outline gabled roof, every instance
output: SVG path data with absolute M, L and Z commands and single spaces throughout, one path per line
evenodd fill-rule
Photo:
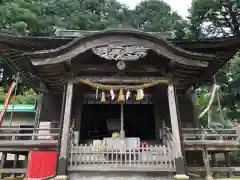
M 71 37 L 30 37 L 16 36 L 0 35 L 0 53 L 6 57 L 7 61 L 14 70 L 20 72 L 24 80 L 37 91 L 47 90 L 54 91 L 62 91 L 63 87 L 63 80 L 73 75 L 72 70 L 79 68 L 91 69 L 89 65 L 84 64 L 83 59 L 87 57 L 92 57 L 96 58 L 93 53 L 89 53 L 91 49 L 101 46 L 106 46 L 117 40 L 119 42 L 124 40 L 126 44 L 139 44 L 147 47 L 156 53 L 150 53 L 148 58 L 156 58 L 158 53 L 160 58 L 167 59 L 170 61 L 165 61 L 165 70 L 168 70 L 167 74 L 171 73 L 171 77 L 179 78 L 179 88 L 183 91 L 187 90 L 190 86 L 197 86 L 214 74 L 219 69 L 236 53 L 240 45 L 240 37 L 235 37 L 208 39 L 196 41 L 188 40 L 184 40 L 164 39 L 152 34 L 128 30 L 111 30 L 105 31 L 89 33 L 77 38 Z M 96 62 L 97 71 L 90 71 L 86 73 L 81 72 L 80 75 L 87 74 L 96 74 L 97 77 L 101 69 L 99 60 L 93 61 L 89 61 L 90 64 Z M 151 61 L 145 61 L 148 69 L 155 68 L 156 72 L 156 66 L 162 66 L 159 61 L 155 60 L 148 64 Z M 149 73 L 149 76 L 159 76 L 161 73 Z M 83 63 L 82 66 L 76 67 L 76 63 Z M 74 61 L 74 66 L 68 63 Z M 106 70 L 106 66 L 101 68 Z M 43 84 L 46 86 L 39 86 Z M 142 70 L 142 73 L 146 72 Z

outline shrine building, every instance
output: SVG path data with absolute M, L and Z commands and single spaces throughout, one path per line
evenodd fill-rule
M 205 169 L 208 176 L 214 168 L 208 170 L 209 163 L 202 164 L 201 154 L 219 151 L 230 152 L 239 148 L 239 130 L 235 132 L 236 139 L 225 144 L 216 139 L 210 141 L 208 138 L 202 139 L 190 139 L 199 136 L 200 129 L 195 110 L 195 90 L 202 84 L 207 81 L 234 56 L 240 45 L 240 37 L 235 36 L 222 38 L 195 40 L 179 40 L 169 37 L 164 37 L 157 33 L 150 33 L 128 30 L 108 30 L 96 32 L 70 31 L 60 31 L 56 37 L 35 37 L 0 34 L 0 53 L 4 60 L 15 73 L 19 73 L 21 80 L 39 94 L 34 126 L 25 130 L 23 129 L 0 128 L 0 150 L 3 154 L 12 153 L 26 156 L 26 166 L 17 167 L 17 163 L 13 164 L 13 168 L 4 168 L 4 157 L 1 162 L 0 173 L 4 174 L 25 174 L 29 178 L 65 178 L 73 179 L 72 174 L 80 174 L 84 172 L 119 172 L 165 172 L 170 173 L 177 179 L 189 179 L 189 172 Z M 32 162 L 41 168 L 34 156 L 36 152 L 40 153 L 45 152 L 55 153 L 50 174 L 46 174 L 40 177 L 30 171 Z M 38 126 L 43 122 L 50 122 L 47 130 Z M 200 158 L 195 160 L 201 163 L 194 163 L 190 156 L 197 157 L 200 153 Z M 50 163 L 44 157 L 42 163 Z M 195 135 L 189 134 L 191 130 Z

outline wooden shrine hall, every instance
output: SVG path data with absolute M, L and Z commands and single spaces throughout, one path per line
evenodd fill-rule
M 200 129 L 194 108 L 194 90 L 210 78 L 226 63 L 234 56 L 240 45 L 240 37 L 235 36 L 223 38 L 196 40 L 179 40 L 163 37 L 158 34 L 127 30 L 109 30 L 96 32 L 70 31 L 63 31 L 55 37 L 35 37 L 0 34 L 0 53 L 4 60 L 15 73 L 19 73 L 22 81 L 37 92 L 39 96 L 34 127 L 27 130 L 26 134 L 20 133 L 20 129 L 6 128 L 0 128 L 0 151 L 4 154 L 10 153 L 24 155 L 31 158 L 25 161 L 28 166 L 17 167 L 17 163 L 13 163 L 13 168 L 5 167 L 3 155 L 1 161 L 0 174 L 25 174 L 29 178 L 41 178 L 34 176 L 30 177 L 29 168 L 34 159 L 30 154 L 43 151 L 57 152 L 52 174 L 46 175 L 42 179 L 49 177 L 57 179 L 66 178 L 72 179 L 72 174 L 92 171 L 159 172 L 167 172 L 173 174 L 176 179 L 189 179 L 189 172 L 206 171 L 206 175 L 210 177 L 217 168 L 209 164 L 208 153 L 219 151 L 226 152 L 239 150 L 240 134 L 239 129 L 215 130 L 216 134 L 208 133 L 203 136 L 202 132 L 210 130 Z M 40 127 L 42 122 L 50 122 L 48 129 Z M 199 155 L 206 158 L 196 159 L 197 163 L 192 161 L 191 154 L 195 157 Z M 230 167 L 224 171 L 230 172 Z M 225 137 L 230 136 L 231 140 Z

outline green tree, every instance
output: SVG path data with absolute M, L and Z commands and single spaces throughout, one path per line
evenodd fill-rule
M 54 0 L 50 2 L 45 10 L 49 16 L 55 16 L 60 17 L 61 21 L 58 25 L 59 27 L 68 29 L 91 30 L 102 30 L 108 28 L 117 28 L 121 24 L 128 21 L 130 16 L 131 20 L 131 11 L 129 10 L 123 5 L 119 3 L 115 0 L 74 0 L 70 1 L 62 0 Z
M 183 19 L 177 12 L 172 11 L 171 7 L 166 3 L 164 1 L 154 0 L 145 0 L 140 3 L 133 11 L 134 25 L 135 28 L 145 30 L 143 31 L 156 32 L 170 32 L 168 31 L 174 32 L 177 37 L 182 39 L 185 35 L 186 27 L 187 23 Z
M 190 34 L 192 38 L 197 39 L 208 37 L 217 37 L 226 36 L 239 35 L 240 29 L 240 0 L 193 0 L 192 5 L 189 11 L 190 13 L 189 20 L 191 25 L 190 28 Z M 216 75 L 217 82 L 220 86 L 219 93 L 220 93 L 221 103 L 222 107 L 225 112 L 225 119 L 235 119 L 240 117 L 239 110 L 239 101 L 240 77 L 240 59 L 238 53 L 234 58 L 221 69 L 220 69 Z M 217 102 L 215 99 L 214 105 L 217 109 Z M 204 94 L 205 92 L 203 89 L 200 93 Z
M 189 11 L 190 12 L 190 16 L 189 18 L 191 22 L 191 29 L 195 35 L 196 38 L 199 38 L 207 36 L 208 37 L 214 37 L 235 35 L 239 34 L 240 28 L 240 1 L 238 0 L 192 0 L 192 5 Z
M 46 5 L 41 1 L 39 0 L 38 1 L 32 0 L 12 0 L 10 1 L 3 1 L 0 5 L 0 27 L 1 31 L 2 31 L 19 34 L 28 35 L 48 35 L 53 34 L 53 30 L 54 25 L 58 23 L 59 18 L 45 16 L 47 15 L 43 13 Z

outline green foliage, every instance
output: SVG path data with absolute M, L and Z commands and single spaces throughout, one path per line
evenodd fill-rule
M 121 4 L 115 0 L 53 0 L 49 1 L 39 0 L 11 0 L 9 1 L 3 1 L 0 5 L 0 27 L 3 32 L 3 30 L 20 34 L 38 35 L 53 35 L 55 27 L 70 29 L 91 30 L 101 30 L 109 28 L 117 28 L 121 27 L 130 28 L 137 28 L 146 31 L 162 32 L 169 31 L 175 31 L 180 37 L 184 36 L 185 27 L 186 23 L 176 12 L 172 12 L 171 7 L 165 2 L 157 0 L 146 0 L 142 2 L 133 10 L 129 10 L 125 5 Z
M 3 2 L 0 6 L 0 21 L 1 21 L 0 25 L 1 31 L 3 31 L 20 34 L 29 34 L 27 33 L 34 34 L 48 34 L 49 32 L 46 33 L 46 29 L 48 28 L 49 23 L 45 20 L 43 14 L 42 15 L 42 10 L 43 4 L 42 6 L 41 1 L 27 0 L 11 0 L 9 1 L 3 1 Z
M 61 27 L 69 29 L 92 30 L 102 30 L 110 27 L 115 28 L 121 24 L 129 19 L 129 14 L 131 20 L 131 15 L 129 10 L 126 7 L 114 0 L 74 0 L 70 1 L 62 0 L 53 0 L 46 6 L 44 10 L 48 16 L 55 17 L 59 17 L 60 20 L 57 25 Z
M 163 1 L 155 0 L 145 0 L 140 3 L 133 11 L 134 23 L 134 27 L 145 31 L 152 32 L 165 32 L 170 31 L 174 32 L 177 37 L 182 39 L 185 35 L 186 30 L 185 28 L 187 23 L 182 18 L 182 17 L 175 12 L 171 10 L 171 8 L 168 4 Z
M 18 104 L 34 104 L 37 99 L 37 94 L 31 89 L 29 90 L 28 90 L 22 93 L 23 94 L 18 94 L 16 97 L 15 103 Z
M 26 88 L 23 92 L 18 94 L 17 96 L 16 94 L 15 100 L 15 104 L 34 104 L 37 99 L 38 95 L 31 89 Z M 0 104 L 3 104 L 6 96 L 6 93 L 4 89 L 2 88 L 0 88 Z M 13 103 L 13 95 L 12 98 L 11 97 L 9 104 Z
M 190 19 L 192 25 L 192 29 L 191 29 L 195 34 L 196 32 L 195 37 L 198 38 L 206 36 L 208 37 L 221 36 L 228 36 L 234 34 L 238 34 L 240 30 L 240 4 L 239 0 L 192 0 L 192 5 L 189 11 L 190 15 L 189 19 Z

